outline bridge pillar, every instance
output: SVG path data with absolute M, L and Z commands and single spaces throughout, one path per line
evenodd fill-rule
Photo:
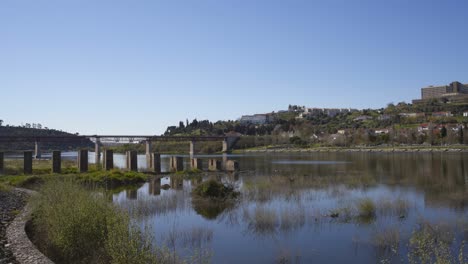
M 86 149 L 82 149 L 78 151 L 78 155 L 77 160 L 78 170 L 80 173 L 89 171 L 88 170 L 88 150 Z
M 99 138 L 96 138 L 95 143 L 95 163 L 97 167 L 100 163 L 101 153 L 101 143 Z
M 153 168 L 153 156 L 151 152 L 152 145 L 150 140 L 146 140 L 146 159 L 147 169 L 150 170 Z
M 239 170 L 239 163 L 236 161 L 232 160 L 228 160 L 226 164 L 226 170 L 229 171 L 235 171 Z
M 52 172 L 55 173 L 61 173 L 61 152 L 59 151 L 53 151 L 52 154 Z
M 130 200 L 136 200 L 138 198 L 138 194 L 137 190 L 126 190 L 126 198 Z
M 33 163 L 32 165 L 33 159 L 33 152 L 31 151 L 25 151 L 24 154 L 24 166 L 23 168 L 24 174 L 32 174 L 33 170 Z
M 160 174 L 161 172 L 161 157 L 160 153 L 153 153 L 152 156 L 152 164 L 151 169 L 156 173 Z
M 34 155 L 35 159 L 40 159 L 41 157 L 41 144 L 37 139 L 35 142 L 35 151 Z
M 228 144 L 227 138 L 226 140 L 225 138 L 222 142 L 222 152 L 225 153 L 229 151 Z
M 4 153 L 2 152 L 0 152 L 0 174 L 3 174 L 4 172 Z
M 126 166 L 128 170 L 133 171 L 138 171 L 138 170 L 137 151 L 127 151 L 126 154 Z
M 172 156 L 170 159 L 170 172 L 172 172 L 183 171 L 183 158 L 181 157 Z
M 148 187 L 148 191 L 150 195 L 154 195 L 155 196 L 160 195 L 161 191 L 161 178 L 157 178 L 150 180 Z
M 107 149 L 103 151 L 103 169 L 105 170 L 109 170 L 113 169 L 113 150 L 109 150 Z
M 209 159 L 209 163 L 208 170 L 211 171 L 218 171 L 222 169 L 222 166 L 221 161 L 214 159 Z
M 191 158 L 191 169 L 194 170 L 196 169 L 201 170 L 203 169 L 202 162 L 202 160 L 197 158 Z
M 222 155 L 222 159 L 221 166 L 222 170 L 226 170 L 227 162 L 228 162 L 228 158 L 226 153 L 223 153 Z
M 194 157 L 193 156 L 195 153 L 195 144 L 196 142 L 192 140 L 191 142 L 190 140 L 190 149 L 189 151 L 190 157 Z

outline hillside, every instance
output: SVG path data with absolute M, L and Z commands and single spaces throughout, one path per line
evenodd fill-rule
M 0 126 L 0 136 L 66 136 L 73 136 L 74 134 L 69 133 L 53 129 L 44 128 L 34 128 L 28 127 L 12 126 L 7 125 L 5 126 Z M 94 146 L 90 140 L 86 140 L 82 142 L 70 142 L 66 143 L 56 142 L 41 142 L 41 150 L 71 150 L 79 148 L 92 147 Z M 34 142 L 7 142 L 9 143 L 0 142 L 0 151 L 11 151 L 30 150 L 34 150 Z

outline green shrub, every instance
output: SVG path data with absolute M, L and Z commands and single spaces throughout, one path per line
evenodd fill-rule
M 92 192 L 71 180 L 60 181 L 56 180 L 49 180 L 41 188 L 40 195 L 34 198 L 33 205 L 33 222 L 34 230 L 40 230 L 41 236 L 38 243 L 42 249 L 52 257 L 55 261 L 65 263 L 157 263 L 157 253 L 151 249 L 151 239 L 144 236 L 138 228 L 131 225 L 129 217 L 106 200 L 105 196 L 98 192 Z
M 213 179 L 204 182 L 199 185 L 193 190 L 193 194 L 194 194 L 202 198 L 211 198 L 222 199 L 233 198 L 237 197 L 238 193 L 239 192 L 236 192 L 232 186 L 227 186 L 220 182 Z
M 375 217 L 376 213 L 376 207 L 373 201 L 369 198 L 364 198 L 360 200 L 359 199 L 357 207 L 359 212 L 359 216 L 365 218 L 370 218 Z

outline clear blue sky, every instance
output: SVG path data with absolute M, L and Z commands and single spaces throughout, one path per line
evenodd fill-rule
M 185 1 L 123 0 L 1 0 L 0 8 L 0 118 L 13 125 L 29 122 L 83 134 L 161 134 L 167 126 L 186 119 L 236 119 L 242 115 L 286 109 L 289 104 L 323 107 L 379 108 L 390 102 L 409 101 L 420 96 L 420 88 L 429 85 L 443 85 L 455 80 L 468 83 L 468 1 L 395 0 L 341 1 L 327 0 L 319 1 L 189 0 Z

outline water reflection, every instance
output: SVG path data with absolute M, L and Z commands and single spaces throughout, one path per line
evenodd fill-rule
M 467 169 L 468 155 L 463 153 L 392 154 L 376 153 L 317 153 L 313 154 L 293 154 L 237 156 L 240 166 L 240 172 L 228 173 L 205 173 L 197 177 L 185 178 L 179 175 L 151 180 L 138 190 L 137 194 L 124 192 L 114 195 L 114 201 L 129 211 L 134 218 L 152 222 L 154 235 L 162 242 L 175 223 L 179 230 L 189 230 L 195 226 L 211 230 L 212 263 L 234 263 L 244 262 L 267 263 L 297 259 L 307 263 L 313 262 L 342 263 L 348 262 L 369 263 L 397 260 L 407 262 L 409 238 L 422 221 L 436 225 L 442 221 L 453 226 L 454 240 L 453 244 L 455 248 L 468 233 L 468 174 Z M 232 204 L 208 203 L 191 198 L 191 190 L 203 181 L 213 177 L 236 187 L 242 193 L 239 202 Z M 363 207 L 360 203 L 364 200 L 371 204 Z M 180 243 L 177 247 L 187 246 Z

